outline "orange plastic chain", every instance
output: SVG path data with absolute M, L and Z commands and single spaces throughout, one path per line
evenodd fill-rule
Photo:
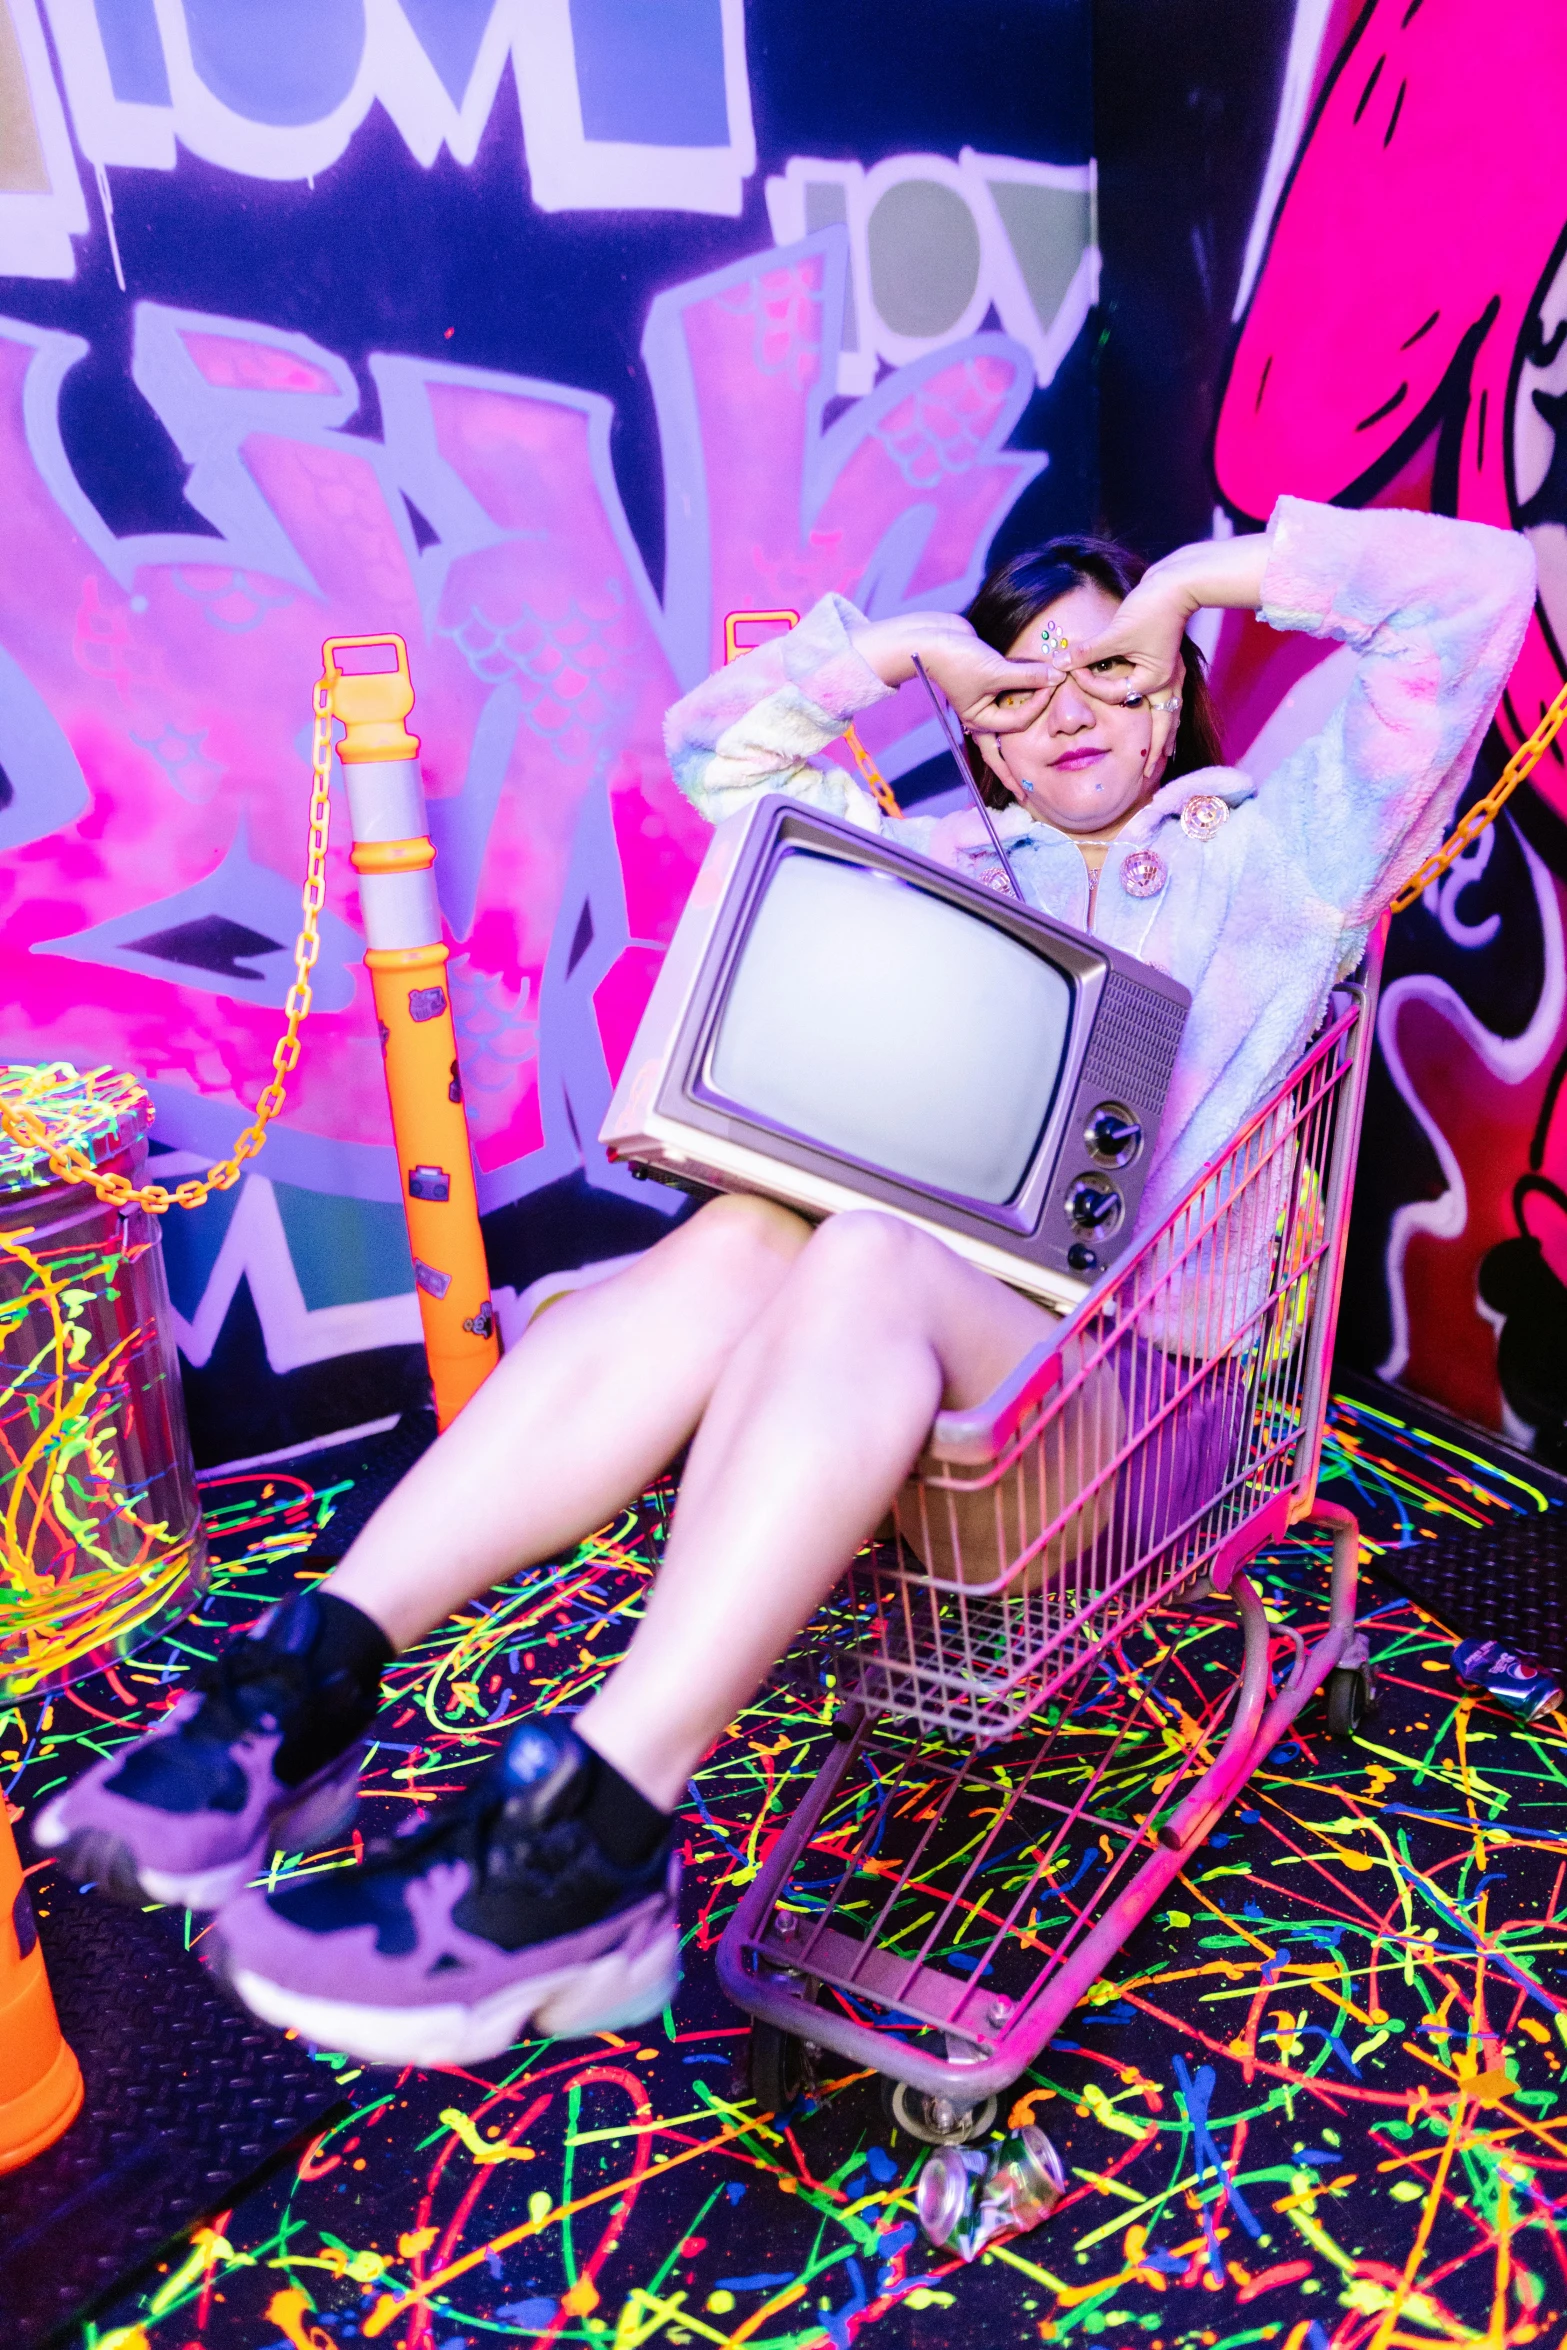
M 134 1205 L 154 1214 L 202 1205 L 213 1192 L 230 1189 L 263 1146 L 268 1126 L 285 1107 L 286 1081 L 299 1064 L 301 1026 L 312 1005 L 311 973 L 320 954 L 319 917 L 325 898 L 325 865 L 329 842 L 332 729 L 328 681 L 323 675 L 315 687 L 307 869 L 302 895 L 302 923 L 294 948 L 296 977 L 285 1001 L 285 1027 L 273 1053 L 273 1077 L 259 1097 L 252 1122 L 240 1133 L 231 1156 L 201 1176 L 170 1189 L 155 1183 L 135 1186 L 122 1176 L 100 1171 L 72 1145 L 59 1139 L 25 1102 L 0 1098 L 0 1128 L 17 1146 L 43 1154 L 51 1174 L 61 1181 L 86 1184 L 103 1202 L 118 1208 Z M 1526 779 L 1567 721 L 1567 687 L 1565 683 L 1529 737 L 1520 745 L 1489 792 L 1466 812 L 1459 825 L 1394 895 L 1390 909 L 1397 914 L 1412 905 L 1486 829 L 1520 783 Z M 886 814 L 900 815 L 899 804 L 851 725 L 846 732 L 847 745 L 866 784 Z M 797 612 L 731 611 L 725 622 L 726 659 L 738 653 L 737 630 L 743 622 L 796 624 Z
M 1565 683 L 1529 737 L 1521 744 L 1490 791 L 1467 812 L 1455 829 L 1393 896 L 1390 910 L 1395 914 L 1406 910 L 1444 873 L 1487 828 L 1518 785 L 1528 777 L 1567 720 L 1567 687 Z M 845 733 L 845 741 L 867 786 L 885 813 L 895 817 L 903 813 L 893 793 L 878 771 L 851 722 Z M 743 649 L 737 640 L 740 625 L 771 623 L 792 627 L 798 623 L 799 613 L 783 608 L 771 611 L 745 610 L 730 612 L 725 619 L 725 663 Z
M 896 818 L 903 814 L 900 805 L 888 784 L 876 767 L 851 721 L 845 729 L 845 743 L 854 759 L 867 788 L 884 813 Z
M 1489 792 L 1469 809 L 1450 835 L 1391 899 L 1391 912 L 1400 913 L 1415 902 L 1487 828 L 1520 782 L 1528 777 L 1567 720 L 1567 684 L 1563 686 L 1529 737 L 1520 745 Z
M 881 775 L 851 721 L 845 729 L 844 740 L 867 788 L 884 813 L 894 818 L 901 817 L 902 810 L 886 779 Z M 801 614 L 789 607 L 771 610 L 750 609 L 731 611 L 725 616 L 725 662 L 732 662 L 739 652 L 755 648 L 740 646 L 737 631 L 742 624 L 781 624 L 788 629 L 797 625 Z
M 318 680 L 313 697 L 314 721 L 307 871 L 302 894 L 302 923 L 294 948 L 296 978 L 285 1001 L 286 1025 L 273 1053 L 273 1078 L 260 1095 L 252 1122 L 240 1133 L 231 1156 L 199 1178 L 182 1182 L 172 1191 L 157 1183 L 135 1186 L 122 1176 L 98 1170 L 77 1148 L 59 1138 L 25 1102 L 0 1098 L 0 1128 L 20 1147 L 42 1153 L 51 1173 L 61 1181 L 88 1185 L 103 1202 L 120 1209 L 134 1205 L 159 1216 L 173 1206 L 197 1208 L 214 1192 L 231 1188 L 264 1144 L 267 1127 L 285 1106 L 286 1080 L 297 1066 L 300 1052 L 299 1030 L 312 1005 L 311 973 L 320 953 L 319 918 L 325 895 L 325 866 L 329 840 L 332 722 L 326 677 Z

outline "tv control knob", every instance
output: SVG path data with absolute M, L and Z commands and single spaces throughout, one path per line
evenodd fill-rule
M 1099 1260 L 1096 1251 L 1084 1242 L 1080 1241 L 1072 1243 L 1066 1252 L 1069 1269 L 1078 1273 L 1086 1273 L 1097 1269 Z
M 1115 1186 L 1101 1173 L 1088 1173 L 1076 1179 L 1068 1191 L 1066 1205 L 1071 1224 L 1077 1232 L 1101 1239 L 1113 1234 L 1120 1224 L 1124 1214 L 1124 1201 Z
M 1130 1163 L 1141 1149 L 1143 1138 L 1142 1128 L 1134 1116 L 1123 1105 L 1104 1101 L 1091 1112 L 1084 1134 L 1085 1146 L 1096 1164 L 1120 1169 Z

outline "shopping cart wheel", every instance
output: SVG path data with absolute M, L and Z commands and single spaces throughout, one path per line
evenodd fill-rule
M 1353 1738 L 1372 1702 L 1372 1676 L 1366 1665 L 1336 1668 L 1328 1678 L 1326 1689 L 1328 1732 L 1334 1738 Z
M 884 2112 L 889 2120 L 908 2135 L 925 2144 L 939 2146 L 968 2144 L 986 2135 L 994 2125 L 999 2101 L 992 2095 L 969 2107 L 945 2096 L 929 2094 L 882 2075 L 881 2093 Z
M 782 2113 L 815 2087 L 811 2050 L 805 2041 L 764 2021 L 752 2021 L 747 2046 L 747 2070 L 750 2093 L 760 2113 Z

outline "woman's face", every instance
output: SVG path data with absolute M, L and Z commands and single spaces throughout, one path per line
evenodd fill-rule
M 1069 676 L 1033 724 L 1019 732 L 979 738 L 987 764 L 1025 808 L 1066 832 L 1093 834 L 1121 821 L 1157 787 L 1158 777 L 1144 778 L 1153 721 L 1145 704 L 1129 709 L 1088 694 Z M 1075 586 L 1035 616 L 1007 650 L 1008 658 L 1038 660 L 1045 649 L 1046 621 L 1073 646 L 1087 642 L 1111 624 L 1119 601 L 1094 583 Z M 1113 692 L 1117 676 L 1128 673 L 1124 661 L 1094 664 Z

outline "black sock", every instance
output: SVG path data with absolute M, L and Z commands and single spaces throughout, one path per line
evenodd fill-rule
M 272 1766 L 282 1785 L 297 1785 L 337 1757 L 363 1733 L 379 1708 L 382 1672 L 395 1653 L 382 1630 L 366 1612 L 329 1592 L 318 1590 L 302 1593 L 279 1609 L 267 1629 L 267 1637 L 305 1662 L 309 1676 L 310 1696 L 296 1717 L 288 1721 Z
M 593 1764 L 588 1794 L 581 1815 L 606 1857 L 619 1869 L 631 1871 L 649 1861 L 666 1835 L 672 1815 L 660 1811 L 605 1758 L 581 1741 Z
M 363 1609 L 325 1589 L 302 1593 L 277 1614 L 269 1631 L 284 1649 L 308 1656 L 312 1677 L 318 1681 L 334 1681 L 340 1676 L 368 1697 L 379 1694 L 381 1675 L 396 1654 L 379 1625 Z

